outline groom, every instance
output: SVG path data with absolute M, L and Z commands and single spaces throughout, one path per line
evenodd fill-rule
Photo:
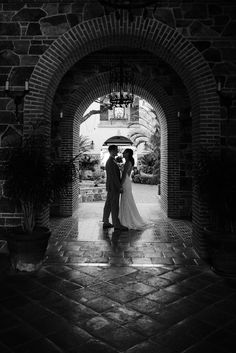
M 128 231 L 128 228 L 122 225 L 121 224 L 118 217 L 119 211 L 119 199 L 120 195 L 123 191 L 121 184 L 120 171 L 118 166 L 115 160 L 115 156 L 117 156 L 118 152 L 118 147 L 115 145 L 110 145 L 108 148 L 110 155 L 106 163 L 106 172 L 107 176 L 106 183 L 107 196 L 103 212 L 103 229 L 114 227 L 116 229 L 114 230 Z M 109 218 L 111 212 L 112 222 L 113 224 L 109 223 Z

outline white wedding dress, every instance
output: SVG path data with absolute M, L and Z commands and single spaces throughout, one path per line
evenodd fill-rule
M 120 205 L 119 210 L 119 217 L 121 224 L 129 228 L 130 229 L 141 229 L 146 225 L 139 213 L 133 197 L 132 190 L 131 179 L 127 172 L 126 175 L 123 185 L 123 192 L 121 195 Z

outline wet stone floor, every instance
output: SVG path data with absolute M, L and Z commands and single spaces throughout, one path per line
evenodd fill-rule
M 191 245 L 191 223 L 186 221 L 172 220 L 164 217 L 157 204 L 138 204 L 140 212 L 147 221 L 147 226 L 143 231 L 115 232 L 111 229 L 104 231 L 100 222 L 103 203 L 86 203 L 80 205 L 79 216 L 68 218 L 51 220 L 52 234 L 44 265 L 37 274 L 14 274 L 10 269 L 2 276 L 0 286 L 0 353 L 27 353 L 122 353 L 232 353 L 236 351 L 236 286 L 234 280 L 224 279 L 216 274 L 197 256 Z

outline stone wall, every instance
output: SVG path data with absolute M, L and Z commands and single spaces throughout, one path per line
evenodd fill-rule
M 12 99 L 5 96 L 3 91 L 5 82 L 8 78 L 11 87 L 22 89 L 25 81 L 30 79 L 35 66 L 41 57 L 54 41 L 70 29 L 80 23 L 84 23 L 84 31 L 87 32 L 86 21 L 95 18 L 100 18 L 115 11 L 111 8 L 103 8 L 99 2 L 94 0 L 86 1 L 53 0 L 37 1 L 32 0 L 28 2 L 18 0 L 17 2 L 2 1 L 0 5 L 0 84 L 2 88 L 0 95 L 0 162 L 1 172 L 0 176 L 1 184 L 4 179 L 4 162 L 8 148 L 13 148 L 21 143 L 23 131 L 23 106 L 20 106 L 20 112 L 17 121 L 14 114 L 15 107 Z M 210 0 L 194 1 L 168 0 L 168 7 L 161 1 L 157 2 L 157 8 L 151 7 L 144 13 L 143 9 L 135 10 L 134 16 L 141 15 L 147 18 L 153 18 L 169 26 L 191 42 L 203 56 L 211 69 L 216 80 L 221 82 L 224 93 L 236 95 L 236 50 L 235 43 L 236 21 L 236 7 L 232 0 Z M 176 111 L 180 111 L 180 117 L 184 117 L 185 112 L 190 108 L 188 95 L 178 77 L 168 66 L 160 60 L 156 63 L 156 56 L 152 62 L 144 62 L 143 66 L 139 65 L 136 69 L 143 75 L 160 83 L 171 97 L 176 106 Z M 182 119 L 180 123 L 181 134 L 180 139 L 180 190 L 183 190 L 182 196 L 187 192 L 191 193 L 191 177 L 189 170 L 192 141 L 190 132 L 191 128 L 191 119 Z M 102 72 L 102 64 L 98 67 L 92 62 L 88 68 L 88 63 L 82 61 L 77 63 L 77 80 L 71 84 L 71 72 L 67 74 L 57 91 L 54 100 L 64 102 L 75 88 L 79 82 L 87 82 L 90 77 L 98 72 Z M 229 121 L 226 107 L 222 107 L 222 116 L 221 143 L 235 146 L 236 138 L 235 99 L 229 109 L 230 119 Z M 13 207 L 6 199 L 3 192 L 0 192 L 0 225 L 4 226 L 9 224 L 9 217 L 12 218 L 12 223 L 18 222 L 20 218 Z M 189 204 L 188 197 L 183 197 L 183 202 L 180 202 L 179 207 Z M 120 14 L 122 22 L 122 14 L 116 13 L 116 19 Z M 104 62 L 104 55 L 100 60 Z M 134 60 L 139 60 L 137 55 Z M 99 32 L 99 21 L 97 29 Z M 132 16 L 129 21 L 133 21 Z
M 80 187 L 79 203 L 80 202 L 89 202 L 104 201 L 106 198 L 107 193 L 106 191 L 106 187 L 104 186 L 93 187 L 89 186 L 91 187 Z

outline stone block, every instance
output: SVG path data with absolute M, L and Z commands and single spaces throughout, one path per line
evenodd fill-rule
M 10 218 L 6 218 L 5 221 L 6 226 L 20 226 L 22 224 L 21 219 L 22 218 L 12 217 L 8 217 Z
M 224 30 L 222 34 L 222 35 L 228 37 L 229 35 L 229 37 L 233 36 L 234 38 L 236 31 L 236 21 L 232 21 L 226 25 Z
M 201 52 L 209 48 L 211 45 L 210 41 L 206 41 L 208 40 L 204 41 L 192 41 L 192 44 Z
M 8 126 L 9 125 L 2 125 L 1 123 L 0 128 L 0 136 L 5 132 Z
M 19 57 L 13 51 L 9 49 L 4 49 L 0 54 L 0 66 L 15 66 L 19 65 L 20 61 Z
M 164 23 L 170 26 L 175 28 L 175 18 L 172 9 L 162 8 L 157 8 L 159 9 L 155 12 L 154 17 L 158 20 L 159 20 Z
M 66 32 L 70 27 L 67 21 L 67 19 L 65 15 L 58 15 L 56 16 L 52 16 L 44 18 L 40 21 L 41 30 L 43 35 L 50 36 L 60 35 Z
M 92 19 L 92 18 L 96 17 L 100 17 L 104 15 L 104 11 L 103 6 L 100 5 L 99 2 L 92 2 L 90 3 L 86 3 L 84 7 L 84 20 Z
M 21 31 L 19 23 L 12 22 L 6 23 L 8 22 L 0 22 L 0 35 L 14 36 L 18 36 L 21 35 Z
M 16 11 L 20 9 L 24 6 L 21 2 L 19 3 L 18 4 L 15 0 L 15 2 L 8 3 L 4 3 L 3 6 L 3 11 Z
M 48 48 L 48 46 L 43 44 L 41 45 L 34 45 L 30 46 L 29 53 L 30 54 L 36 55 L 40 55 L 44 53 Z
M 76 25 L 80 22 L 79 19 L 78 15 L 74 14 L 67 14 L 67 18 L 69 23 L 71 26 L 72 27 Z
M 22 138 L 19 133 L 15 131 L 15 130 L 11 128 L 13 127 L 9 127 L 2 136 L 1 141 L 1 147 L 16 147 L 21 146 L 22 142 Z
M 80 1 L 78 1 L 72 4 L 72 12 L 75 13 L 83 13 L 84 6 L 84 2 Z
M 3 50 L 7 49 L 12 50 L 13 50 L 14 46 L 13 45 L 13 41 L 5 40 L 7 41 L 1 41 L 0 44 L 0 52 Z
M 44 4 L 43 7 L 44 11 L 46 11 L 47 15 L 47 16 L 56 15 L 58 12 L 58 8 L 59 4 L 57 3 L 46 3 L 48 4 Z
M 200 37 L 204 37 L 219 36 L 219 34 L 214 30 L 213 30 L 207 26 L 203 24 L 197 20 L 193 21 L 190 27 L 190 32 L 191 36 Z
M 15 211 L 15 207 L 9 199 L 3 197 L 1 198 L 0 199 L 0 208 L 2 213 L 14 213 Z
M 14 48 L 15 53 L 20 54 L 26 54 L 28 53 L 29 45 L 30 45 L 30 41 L 28 40 L 16 40 L 12 43 L 14 43 L 14 46 L 15 50 Z
M 36 65 L 39 59 L 39 56 L 37 55 L 25 55 L 21 57 L 21 65 L 26 66 L 24 65 L 34 66 Z
M 23 67 L 14 67 L 12 71 L 11 80 L 11 84 L 17 86 L 24 86 L 25 84 L 25 80 L 30 78 L 31 75 L 33 70 L 33 67 L 25 67 L 21 66 Z
M 40 24 L 38 23 L 30 23 L 28 26 L 27 30 L 26 35 L 33 36 L 42 35 L 42 33 L 40 28 Z
M 220 62 L 221 60 L 221 53 L 218 49 L 212 48 L 208 48 L 210 49 L 205 50 L 203 54 L 207 61 L 212 62 Z
M 46 16 L 47 15 L 45 11 L 39 8 L 22 8 L 22 9 L 18 11 L 12 19 L 14 21 L 23 21 L 36 22 L 40 20 L 41 18 Z
M 9 157 L 9 151 L 8 149 L 4 147 L 5 148 L 0 148 L 0 161 L 7 161 Z
M 232 61 L 236 61 L 236 48 L 223 48 L 222 53 L 222 59 L 225 60 Z
M 198 19 L 203 19 L 207 18 L 208 14 L 207 13 L 207 9 L 206 4 L 202 3 L 203 4 L 198 4 L 188 3 L 184 5 L 183 6 L 183 10 L 184 16 L 185 18 Z
M 64 4 L 60 3 L 58 9 L 58 13 L 71 13 L 72 11 L 72 4 Z

